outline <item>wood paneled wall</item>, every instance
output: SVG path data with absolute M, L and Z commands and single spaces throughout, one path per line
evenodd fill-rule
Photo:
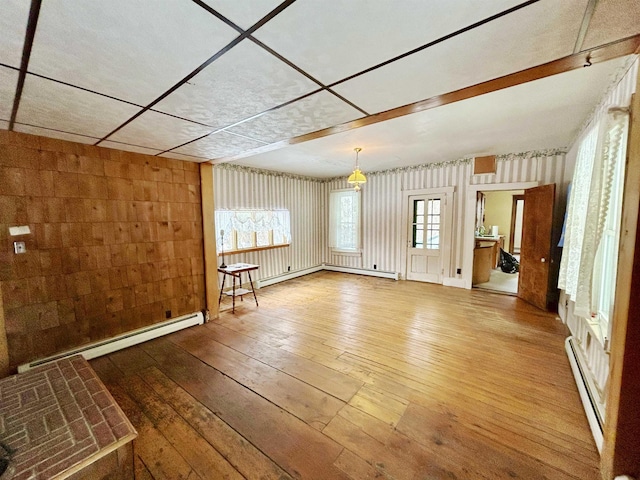
M 197 164 L 0 130 L 0 278 L 10 367 L 74 347 L 162 321 L 170 310 L 171 317 L 202 310 L 204 302 L 204 285 L 200 178 Z M 32 234 L 10 238 L 8 228 L 17 225 L 29 225 Z M 15 240 L 26 241 L 27 253 L 17 255 L 12 252 Z

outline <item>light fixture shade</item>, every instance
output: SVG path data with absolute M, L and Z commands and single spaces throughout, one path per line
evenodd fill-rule
M 355 168 L 352 174 L 348 178 L 348 184 L 354 185 L 354 189 L 358 192 L 360 191 L 360 185 L 366 183 L 367 181 L 366 177 L 359 168 L 358 161 L 358 154 L 362 149 L 358 147 L 353 150 L 356 152 L 356 159 Z
M 354 170 L 354 171 L 348 178 L 348 183 L 351 184 L 362 184 L 367 182 L 366 176 L 363 174 L 359 168 L 358 168 Z

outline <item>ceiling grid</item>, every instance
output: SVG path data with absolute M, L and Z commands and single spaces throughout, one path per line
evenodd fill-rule
M 407 0 L 402 2 L 370 1 L 271 0 L 232 2 L 225 0 L 196 0 L 133 2 L 118 0 L 77 4 L 72 0 L 52 2 L 7 0 L 0 23 L 0 128 L 193 161 L 234 161 L 240 164 L 326 178 L 350 171 L 353 145 L 363 146 L 363 164 L 379 170 L 467 156 L 566 147 L 612 77 L 640 45 L 640 6 L 636 0 L 496 0 L 480 4 L 473 0 Z M 594 67 L 577 69 L 588 57 Z

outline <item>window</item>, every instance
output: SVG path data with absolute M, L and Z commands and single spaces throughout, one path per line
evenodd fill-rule
M 355 252 L 359 250 L 360 246 L 360 194 L 353 190 L 340 190 L 330 192 L 330 247 L 337 250 Z
M 291 240 L 290 223 L 290 214 L 288 210 L 216 210 L 215 215 L 216 228 L 218 229 L 218 246 L 226 252 L 231 251 L 273 247 L 289 244 Z
M 613 145 L 609 145 L 608 153 L 604 167 L 603 203 L 609 203 L 604 208 L 604 218 L 602 219 L 601 236 L 596 255 L 594 266 L 592 292 L 592 309 L 594 317 L 598 320 L 601 336 L 604 340 L 610 338 L 610 321 L 612 317 L 615 297 L 618 252 L 621 224 L 622 202 L 624 184 L 626 145 L 626 125 L 613 122 L 608 135 L 618 141 Z M 620 132 L 614 133 L 617 128 Z
M 414 200 L 413 211 L 413 248 L 423 248 L 436 250 L 440 248 L 439 240 L 440 230 L 440 199 Z

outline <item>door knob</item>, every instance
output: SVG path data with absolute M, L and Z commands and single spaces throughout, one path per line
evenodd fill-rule
M 544 263 L 546 262 L 546 259 L 545 258 L 541 258 L 541 262 Z

